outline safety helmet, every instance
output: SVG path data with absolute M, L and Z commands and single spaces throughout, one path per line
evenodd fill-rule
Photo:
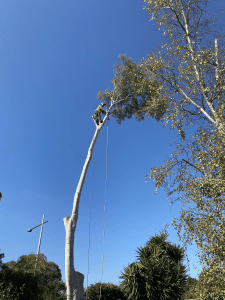
M 105 106 L 105 103 L 102 102 L 101 105 L 104 106 Z

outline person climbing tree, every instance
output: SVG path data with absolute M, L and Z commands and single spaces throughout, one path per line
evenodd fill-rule
M 73 207 L 71 217 L 66 217 L 63 219 L 66 233 L 65 254 L 65 272 L 66 286 L 67 290 L 66 292 L 66 296 L 68 300 L 83 299 L 83 287 L 84 275 L 74 269 L 74 238 L 78 217 L 79 206 L 82 189 L 90 162 L 92 158 L 93 151 L 98 135 L 104 124 L 104 123 L 108 117 L 113 106 L 117 104 L 117 101 L 114 100 L 113 93 L 107 102 L 108 109 L 102 123 L 102 126 L 97 126 L 95 119 L 96 129 L 92 141 L 88 150 L 87 157 L 85 161 L 79 181 L 76 190 L 74 198 Z M 119 101 L 125 100 L 127 99 L 123 99 Z
M 102 123 L 101 117 L 101 113 L 105 115 L 107 113 L 103 110 L 103 106 L 105 106 L 105 103 L 101 103 L 97 108 L 95 111 L 94 115 L 91 117 L 95 120 L 93 121 L 96 121 L 96 124 L 99 125 L 99 123 Z

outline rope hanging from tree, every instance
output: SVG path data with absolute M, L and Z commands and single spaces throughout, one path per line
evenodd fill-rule
M 104 246 L 105 228 L 105 219 L 106 201 L 106 196 L 107 178 L 107 162 L 108 144 L 108 118 L 107 121 L 107 136 L 106 153 L 106 171 L 105 188 L 105 197 L 104 214 L 104 222 L 103 239 L 103 247 L 102 264 L 102 269 L 101 282 L 100 291 L 99 300 L 101 299 L 101 291 L 102 285 L 103 269 L 104 251 Z M 90 213 L 89 230 L 89 239 L 88 256 L 88 267 L 87 282 L 87 290 L 88 289 L 88 282 L 89 266 L 89 258 L 90 240 L 90 231 L 91 213 L 91 206 L 92 190 L 92 186 L 93 168 L 93 161 L 92 163 L 92 168 L 91 183 L 91 187 L 90 204 Z M 88 299 L 88 290 L 87 291 L 86 294 L 86 299 Z

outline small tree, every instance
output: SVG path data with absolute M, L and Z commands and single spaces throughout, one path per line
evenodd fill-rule
M 186 267 L 182 265 L 182 261 L 184 258 L 183 250 L 179 246 L 173 245 L 166 241 L 167 234 L 164 230 L 159 237 L 159 235 L 152 237 L 144 248 L 138 248 L 138 256 L 139 261 L 132 264 L 125 268 L 125 271 L 120 278 L 125 280 L 122 283 L 124 293 L 128 300 L 131 299 L 139 300 L 144 299 L 156 300 L 161 299 L 181 299 L 184 292 L 185 285 L 187 280 Z
M 101 292 L 101 300 L 126 300 L 126 298 L 124 295 L 124 294 L 119 286 L 109 283 L 102 283 Z M 96 300 L 99 299 L 100 294 L 100 290 L 101 282 L 93 284 L 92 284 L 86 289 L 84 296 L 88 295 L 88 299 L 92 300 Z

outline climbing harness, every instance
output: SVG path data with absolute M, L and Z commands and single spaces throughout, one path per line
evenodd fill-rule
M 106 154 L 106 171 L 105 188 L 105 197 L 104 214 L 104 222 L 103 239 L 103 247 L 102 264 L 102 271 L 101 282 L 100 291 L 99 300 L 100 300 L 101 296 L 102 281 L 103 273 L 103 269 L 104 251 L 104 245 L 105 227 L 105 219 L 106 201 L 106 196 L 107 178 L 107 162 L 108 144 L 108 118 L 107 120 L 107 137 Z M 89 239 L 88 256 L 88 269 L 87 280 L 87 284 L 86 299 L 88 299 L 88 283 L 89 265 L 89 258 L 90 240 L 90 231 L 91 213 L 91 206 L 92 190 L 92 186 L 93 168 L 93 162 L 92 164 L 92 168 L 91 183 L 91 187 L 90 204 L 90 213 L 89 230 Z

